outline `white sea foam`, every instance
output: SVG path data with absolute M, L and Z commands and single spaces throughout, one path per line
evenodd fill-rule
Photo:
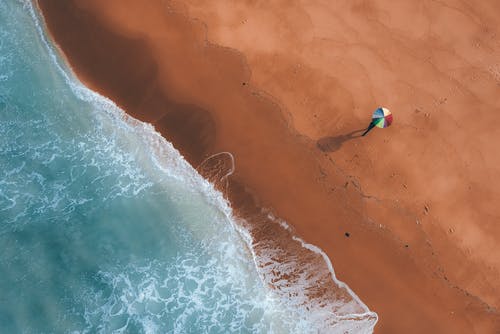
M 284 262 L 275 262 L 273 251 L 272 247 L 265 248 L 266 253 L 258 252 L 254 249 L 256 240 L 252 239 L 251 233 L 236 221 L 230 206 L 221 193 L 215 189 L 213 185 L 199 175 L 184 159 L 177 150 L 156 131 L 152 125 L 133 119 L 111 101 L 81 84 L 60 58 L 46 35 L 43 21 L 29 0 L 22 2 L 33 18 L 39 34 L 54 63 L 75 95 L 80 99 L 92 103 L 97 113 L 104 113 L 108 119 L 113 120 L 113 126 L 124 128 L 142 141 L 141 146 L 152 160 L 158 169 L 170 177 L 176 179 L 196 193 L 202 194 L 207 202 L 219 211 L 233 231 L 237 231 L 240 238 L 246 242 L 249 252 L 242 252 L 225 244 L 226 250 L 232 252 L 226 259 L 230 259 L 234 254 L 251 256 L 256 269 L 265 283 L 269 283 L 273 270 L 296 273 L 298 264 L 292 260 Z M 258 304 L 275 308 L 274 314 L 282 316 L 295 323 L 291 330 L 296 332 L 347 333 L 371 333 L 377 321 L 377 315 L 369 309 L 347 285 L 336 278 L 331 262 L 323 251 L 293 235 L 292 240 L 299 243 L 305 249 L 321 257 L 333 283 L 341 290 L 345 292 L 348 298 L 335 301 L 329 300 L 330 304 L 326 305 L 316 300 L 308 301 L 308 296 L 303 291 L 305 287 L 314 283 L 316 268 L 312 266 L 305 272 L 301 272 L 301 277 L 295 285 L 285 284 L 279 287 L 280 293 L 269 291 L 269 302 L 253 300 L 252 307 Z M 89 322 L 106 317 L 114 317 L 123 313 L 134 314 L 136 305 L 145 303 L 142 307 L 154 309 L 154 303 L 161 299 L 164 305 L 169 305 L 170 299 L 164 299 L 158 289 L 169 282 L 155 282 L 152 268 L 135 268 L 124 268 L 123 273 L 102 273 L 102 279 L 113 286 L 122 285 L 121 294 L 110 296 L 112 300 L 93 310 L 88 310 L 87 316 Z M 126 272 L 142 271 L 144 278 L 139 287 L 132 286 Z M 198 263 L 186 267 L 188 260 L 178 268 L 192 273 L 201 270 L 210 273 L 210 268 Z M 188 295 L 182 294 L 174 298 L 190 298 L 190 302 L 193 307 L 204 307 L 196 293 Z M 235 279 L 241 276 L 241 266 L 234 263 L 228 266 L 230 272 L 224 273 Z M 149 320 L 154 314 L 153 310 L 150 315 L 140 319 L 147 331 L 156 332 L 155 324 Z M 180 332 L 188 317 L 184 314 L 180 314 L 175 332 Z M 286 223 L 270 215 L 269 219 L 275 222 L 288 232 L 292 230 Z M 269 332 L 291 331 L 284 325 L 265 329 Z M 194 279 L 195 285 L 194 291 L 200 291 L 204 281 Z M 224 281 L 225 277 L 219 274 L 211 276 L 216 281 Z M 250 310 L 247 316 L 258 317 L 258 312 L 254 314 Z M 294 298 L 286 298 L 286 294 L 300 297 Z M 121 164 L 127 165 L 126 160 L 119 160 Z M 125 183 L 119 187 L 128 188 Z M 251 296 L 252 292 L 243 295 Z M 280 297 L 277 301 L 274 296 Z

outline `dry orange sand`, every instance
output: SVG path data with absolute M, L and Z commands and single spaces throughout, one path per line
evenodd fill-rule
M 500 4 L 492 0 L 469 4 L 463 1 L 402 1 L 398 2 L 380 1 L 180 1 L 60 1 L 38 0 L 48 26 L 79 78 L 92 88 L 113 99 L 131 115 L 154 124 L 195 166 L 212 153 L 230 151 L 235 157 L 236 171 L 230 180 L 230 199 L 237 210 L 251 203 L 268 208 L 295 227 L 300 236 L 323 249 L 329 256 L 338 274 L 380 318 L 375 333 L 500 333 L 500 258 L 499 159 L 495 145 L 500 142 L 500 32 L 497 18 Z M 362 139 L 354 131 L 367 127 L 371 112 L 380 105 L 392 109 L 395 120 L 392 128 L 375 130 Z M 262 228 L 260 238 L 275 232 Z

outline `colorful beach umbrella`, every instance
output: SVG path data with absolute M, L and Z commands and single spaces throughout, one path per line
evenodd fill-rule
M 372 116 L 372 120 L 366 131 L 364 132 L 362 136 L 365 136 L 369 131 L 375 127 L 384 128 L 390 126 L 393 120 L 393 117 L 391 112 L 387 108 L 379 107 L 374 112 Z

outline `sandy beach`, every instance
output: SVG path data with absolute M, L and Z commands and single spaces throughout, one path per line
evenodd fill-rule
M 500 333 L 500 211 L 498 207 L 500 171 L 497 145 L 500 141 L 500 34 L 497 16 L 500 4 L 492 0 L 473 4 L 463 1 L 390 3 L 386 1 L 329 2 L 325 1 L 262 2 L 182 1 L 63 1 L 37 0 L 48 28 L 81 82 L 108 97 L 135 118 L 151 123 L 196 167 L 213 154 L 230 151 L 235 160 L 235 172 L 220 184 L 237 213 L 249 221 L 255 238 L 289 248 L 290 236 L 268 221 L 266 208 L 293 227 L 296 235 L 326 251 L 340 280 L 346 282 L 379 318 L 375 333 Z M 386 129 L 376 129 L 364 138 L 358 135 L 368 125 L 372 111 L 380 105 L 393 110 L 394 124 Z

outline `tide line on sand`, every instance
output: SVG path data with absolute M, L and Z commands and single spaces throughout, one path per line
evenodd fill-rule
M 266 213 L 267 221 L 259 215 L 260 224 L 273 224 L 280 235 L 279 241 L 254 237 L 263 235 L 257 231 L 261 226 L 252 221 L 255 217 L 249 219 L 234 217 L 232 210 L 228 210 L 228 204 L 222 193 L 215 189 L 214 185 L 208 185 L 209 197 L 216 198 L 214 202 L 240 232 L 250 249 L 261 278 L 273 291 L 279 295 L 283 302 L 302 309 L 304 313 L 322 325 L 326 325 L 339 332 L 355 328 L 360 333 L 370 333 L 378 320 L 377 315 L 371 311 L 347 285 L 336 278 L 332 265 L 326 254 L 317 247 L 306 243 L 294 234 L 292 230 L 286 223 Z M 148 137 L 149 145 L 155 148 L 156 159 L 163 170 L 171 172 L 172 162 L 183 169 L 189 169 L 192 173 L 196 172 L 182 157 L 176 150 L 177 157 L 164 161 L 169 155 L 165 154 L 165 147 L 174 150 L 171 144 L 150 126 L 129 116 L 112 101 L 82 85 L 67 65 L 61 62 L 53 45 L 49 42 L 41 19 L 28 0 L 26 3 L 35 22 L 39 33 L 55 64 L 78 98 L 96 103 L 115 116 L 126 121 L 127 126 L 141 128 L 144 136 Z M 234 172 L 234 161 L 231 162 L 231 171 L 226 176 Z M 322 284 L 319 290 L 313 287 L 318 287 L 318 281 Z

